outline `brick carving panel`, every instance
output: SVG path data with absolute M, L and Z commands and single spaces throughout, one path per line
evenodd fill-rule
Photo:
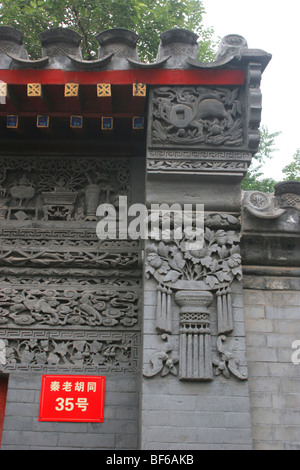
M 203 239 L 201 245 L 190 246 L 186 235 L 178 241 L 171 230 L 169 241 L 149 241 L 146 250 L 146 261 L 145 272 L 146 278 L 155 280 L 156 288 L 156 300 L 155 327 L 161 341 L 161 347 L 154 352 L 144 370 L 144 376 L 149 378 L 158 375 L 165 376 L 169 374 L 178 375 L 180 380 L 209 381 L 221 374 L 227 378 L 234 376 L 241 380 L 247 380 L 247 374 L 239 367 L 242 365 L 232 343 L 235 332 L 234 303 L 235 293 L 232 285 L 242 280 L 242 271 L 240 250 L 239 223 L 238 218 L 230 214 L 206 214 L 204 221 Z M 179 339 L 174 331 L 174 309 L 172 305 L 172 296 L 179 308 Z M 217 334 L 216 349 L 213 357 L 213 336 L 212 323 L 216 323 L 215 337 Z M 175 346 L 176 339 L 179 344 L 179 352 Z M 215 300 L 215 306 L 211 306 Z
M 138 333 L 125 333 L 121 332 L 113 333 L 101 333 L 47 332 L 19 331 L 15 333 L 8 330 L 0 330 L 0 338 L 4 340 L 6 348 L 6 371 L 27 370 L 38 372 L 49 370 L 53 372 L 61 369 L 65 371 L 114 372 L 137 372 L 138 360 L 137 352 L 139 344 Z
M 2 366 L 3 371 L 23 370 L 40 371 L 137 372 L 140 325 L 139 313 L 141 285 L 140 266 L 140 245 L 138 241 L 126 240 L 98 240 L 96 233 L 96 211 L 99 204 L 106 202 L 113 204 L 117 212 L 119 195 L 130 196 L 130 171 L 128 161 L 116 159 L 80 158 L 10 158 L 1 158 L 0 187 L 0 336 L 6 347 L 6 364 Z
M 16 220 L 20 222 L 28 220 L 61 221 L 86 221 L 95 220 L 95 213 L 98 205 L 102 202 L 116 203 L 116 197 L 121 194 L 128 194 L 130 186 L 130 179 L 128 163 L 126 160 L 78 158 L 43 158 L 2 158 L 0 174 L 0 219 Z
M 156 88 L 153 93 L 152 145 L 167 145 L 210 146 L 229 146 L 234 147 L 242 145 L 244 141 L 244 129 L 242 115 L 242 99 L 239 89 L 199 87 L 166 87 Z

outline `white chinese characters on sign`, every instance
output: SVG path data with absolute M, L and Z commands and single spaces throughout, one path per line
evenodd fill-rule
M 53 392 L 57 392 L 61 390 L 66 391 L 64 392 L 69 392 L 73 391 L 73 386 L 72 382 L 68 382 L 68 381 L 62 383 L 58 381 L 54 381 L 50 383 L 50 391 Z M 86 392 L 96 392 L 97 388 L 97 386 L 96 382 L 89 382 L 85 384 L 85 382 L 76 382 L 74 385 L 74 391 L 81 392 L 85 392 L 85 386 L 86 384 L 87 385 L 86 390 Z
M 57 381 L 58 380 L 50 382 L 50 392 L 57 392 L 61 391 L 68 392 L 78 392 L 95 393 L 97 389 L 97 382 L 86 382 L 88 383 L 78 381 L 74 384 L 68 381 L 61 382 Z M 58 397 L 56 400 L 57 405 L 55 408 L 56 411 L 73 411 L 75 406 L 77 406 L 83 412 L 87 411 L 88 404 L 88 399 L 84 397 L 77 398 L 77 399 L 70 397 L 66 398 Z
M 43 375 L 42 381 L 39 417 L 39 421 L 76 422 L 95 422 L 100 423 L 104 421 L 105 376 L 91 376 L 80 375 Z

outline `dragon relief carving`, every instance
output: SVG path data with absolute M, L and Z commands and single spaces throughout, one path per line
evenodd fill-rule
M 179 376 L 181 380 L 212 380 L 213 374 L 211 348 L 210 312 L 208 308 L 212 302 L 214 292 L 217 299 L 217 315 L 218 335 L 232 333 L 234 328 L 231 285 L 233 281 L 242 279 L 242 272 L 239 242 L 239 234 L 236 230 L 212 229 L 206 226 L 204 230 L 202 247 L 194 247 L 190 244 L 191 240 L 185 236 L 180 240 L 176 240 L 170 233 L 170 239 L 149 242 L 146 251 L 146 277 L 154 279 L 157 283 L 156 320 L 156 328 L 158 333 L 168 336 L 168 340 L 162 348 L 157 350 L 150 359 L 150 365 L 145 369 L 144 376 L 149 377 L 159 374 L 167 376 L 168 368 L 175 375 L 176 367 L 170 355 L 173 348 L 171 338 L 173 328 L 171 297 L 174 292 L 175 301 L 179 307 L 180 326 L 179 331 L 180 341 Z M 206 218 L 207 222 L 212 224 L 216 221 L 226 220 L 238 224 L 237 219 L 232 216 L 224 217 L 216 214 Z
M 161 87 L 154 90 L 153 103 L 153 113 L 152 134 L 153 144 L 167 144 L 214 145 L 237 146 L 243 144 L 242 104 L 238 88 L 233 89 L 219 88 L 212 89 L 204 87 Z

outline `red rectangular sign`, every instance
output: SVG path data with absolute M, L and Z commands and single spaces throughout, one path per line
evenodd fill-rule
M 101 376 L 49 375 L 42 376 L 42 383 L 40 400 L 39 421 L 89 422 L 104 422 L 104 416 L 105 377 Z

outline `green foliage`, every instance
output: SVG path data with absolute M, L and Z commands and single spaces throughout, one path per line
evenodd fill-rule
M 272 193 L 277 182 L 271 178 L 264 178 L 264 174 L 262 170 L 264 165 L 268 159 L 272 159 L 274 152 L 278 150 L 274 147 L 275 143 L 275 139 L 282 133 L 280 132 L 270 133 L 265 125 L 260 128 L 260 138 L 261 136 L 259 147 L 257 152 L 253 159 L 246 176 L 243 180 L 241 186 L 243 190 L 256 190 L 264 192 Z
M 11 26 L 21 30 L 24 34 L 24 41 L 29 54 L 32 59 L 40 57 L 40 43 L 37 35 L 48 28 L 55 27 L 68 27 L 78 32 L 83 38 L 82 45 L 84 59 L 92 59 L 97 55 L 98 43 L 94 37 L 104 30 L 117 27 L 124 28 L 134 31 L 140 36 L 139 51 L 141 60 L 153 61 L 156 56 L 161 33 L 172 28 L 185 28 L 193 31 L 199 35 L 199 60 L 212 60 L 214 56 L 214 45 L 212 40 L 213 28 L 205 29 L 202 24 L 204 9 L 201 0 L 3 0 L 0 4 L 0 24 Z
M 300 183 L 300 149 L 298 149 L 294 155 L 291 163 L 285 167 L 282 171 L 286 176 L 287 177 L 283 179 L 286 181 L 299 181 Z
M 252 191 L 259 191 L 267 193 L 272 193 L 274 192 L 274 188 L 275 186 L 278 182 L 272 178 L 267 178 L 257 179 L 256 176 L 252 175 L 247 175 L 243 181 L 242 184 L 242 188 L 243 190 Z

